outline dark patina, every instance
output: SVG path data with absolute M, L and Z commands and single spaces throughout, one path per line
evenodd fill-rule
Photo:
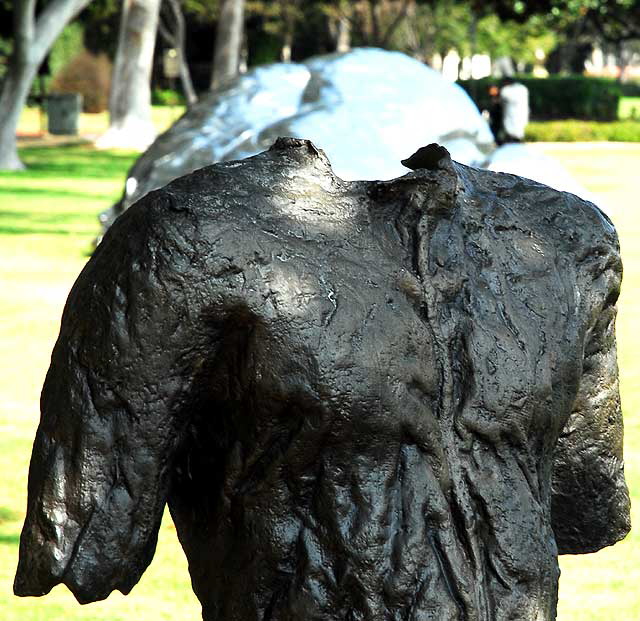
M 622 435 L 613 322 L 622 269 L 612 223 L 592 204 L 525 179 L 464 167 L 433 145 L 405 162 L 416 171 L 387 182 L 346 182 L 334 176 L 325 156 L 306 140 L 280 139 L 269 151 L 249 159 L 207 167 L 149 194 L 116 221 L 77 281 L 69 297 L 42 397 L 42 415 L 30 467 L 28 512 L 22 536 L 15 590 L 18 595 L 41 595 L 63 582 L 82 603 L 105 598 L 114 588 L 128 593 L 152 559 L 164 505 L 168 502 L 206 621 L 411 620 L 552 620 L 556 615 L 559 553 L 591 552 L 621 539 L 629 529 L 629 502 L 623 474 Z

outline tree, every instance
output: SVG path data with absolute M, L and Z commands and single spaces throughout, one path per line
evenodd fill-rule
M 44 60 L 51 47 L 67 23 L 71 21 L 92 0 L 52 0 L 36 15 L 36 0 L 17 0 L 14 4 L 13 50 L 0 90 L 0 169 L 15 170 L 25 168 L 17 153 L 16 135 L 19 118 L 40 65 Z
M 245 0 L 221 0 L 216 35 L 210 89 L 214 90 L 228 80 L 236 76 L 239 70 L 244 28 L 244 18 Z
M 118 44 L 113 72 L 109 106 L 110 126 L 106 133 L 97 140 L 96 145 L 100 147 L 123 147 L 144 149 L 153 141 L 156 132 L 152 122 L 150 82 L 160 6 L 160 0 L 123 0 L 123 6 Z
M 360 0 L 356 2 L 346 2 L 342 0 L 326 1 L 328 11 L 338 16 L 340 20 L 349 24 L 349 29 L 354 35 L 356 42 L 361 45 L 385 48 L 393 47 L 392 42 L 394 35 L 406 18 L 412 7 L 416 4 L 416 0 Z
M 618 80 L 623 81 L 625 77 L 625 71 L 630 60 L 629 53 L 633 53 L 628 44 L 640 40 L 640 2 L 633 0 L 619 0 L 615 2 L 600 2 L 593 6 L 589 7 L 584 16 L 584 20 L 594 31 L 599 39 L 606 45 L 610 45 L 615 49 L 620 69 Z
M 510 3 L 506 0 L 492 0 L 489 5 L 505 5 L 516 4 L 528 14 L 546 14 L 553 20 L 556 30 L 564 34 L 565 41 L 562 45 L 561 61 L 560 66 L 566 69 L 571 68 L 571 61 L 585 54 L 579 54 L 597 41 L 616 50 L 621 68 L 620 78 L 622 78 L 627 60 L 624 52 L 628 43 L 640 41 L 640 2 L 636 0 L 540 0 L 524 3 Z M 502 6 L 502 11 L 507 10 Z
M 189 68 L 186 60 L 185 43 L 185 21 L 180 2 L 180 0 L 165 0 L 162 5 L 162 9 L 169 9 L 167 10 L 161 10 L 158 26 L 162 38 L 176 51 L 180 77 L 185 97 L 189 106 L 197 102 L 197 96 L 193 85 Z
M 390 46 L 422 60 L 430 58 L 437 54 L 444 58 L 453 48 L 461 54 L 467 54 L 469 46 L 469 32 L 472 16 L 468 3 L 462 3 L 455 0 L 437 0 L 410 7 L 410 18 L 404 21 L 390 39 Z

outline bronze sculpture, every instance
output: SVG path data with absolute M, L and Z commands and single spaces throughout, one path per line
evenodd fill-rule
M 42 415 L 30 467 L 28 512 L 22 536 L 15 590 L 18 595 L 41 595 L 64 582 L 82 603 L 104 598 L 115 588 L 128 593 L 151 560 L 163 507 L 168 501 L 206 620 L 554 619 L 557 596 L 557 554 L 593 551 L 621 539 L 629 529 L 629 501 L 623 473 L 622 435 L 613 326 L 621 269 L 614 227 L 592 204 L 522 178 L 473 169 L 455 163 L 434 144 L 405 161 L 415 172 L 386 182 L 345 182 L 334 176 L 324 155 L 308 141 L 281 138 L 269 151 L 249 159 L 207 167 L 148 195 L 116 222 L 77 281 L 68 300 L 42 397 Z

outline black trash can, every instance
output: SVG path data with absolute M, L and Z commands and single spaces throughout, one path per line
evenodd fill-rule
M 77 135 L 79 118 L 82 107 L 82 94 L 49 94 L 46 99 L 46 106 L 48 121 L 48 129 L 49 133 L 59 135 Z

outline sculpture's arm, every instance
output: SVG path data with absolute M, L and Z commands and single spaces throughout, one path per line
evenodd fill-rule
M 129 592 L 151 560 L 168 492 L 175 451 L 185 426 L 191 371 L 200 353 L 193 329 L 199 314 L 198 299 L 205 296 L 198 282 L 192 287 L 185 286 L 180 270 L 191 269 L 188 218 L 169 212 L 167 196 L 154 192 L 129 211 L 114 225 L 80 276 L 69 297 L 41 400 L 42 415 L 30 465 L 28 511 L 21 539 L 19 563 L 14 588 L 17 595 L 42 595 L 59 583 L 65 583 L 82 603 L 104 598 L 114 589 Z
M 623 428 L 620 401 L 614 325 L 620 278 L 619 259 L 614 266 L 604 270 L 597 278 L 590 282 L 587 295 L 600 295 L 600 302 L 594 305 L 592 326 L 587 335 L 581 380 L 572 413 L 559 438 L 554 458 L 552 501 L 552 522 L 559 553 L 587 553 L 615 543 L 626 535 L 630 527 L 629 515 L 630 505 L 623 467 Z

